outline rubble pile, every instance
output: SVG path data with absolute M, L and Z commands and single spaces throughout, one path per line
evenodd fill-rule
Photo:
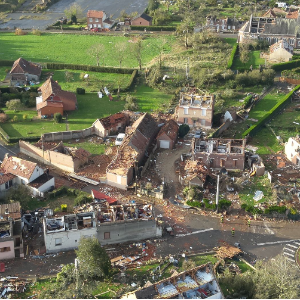
M 9 294 L 14 293 L 23 293 L 26 289 L 26 285 L 28 284 L 27 280 L 21 279 L 18 277 L 12 277 L 9 276 L 5 277 L 1 277 L 0 282 L 0 298 L 13 298 L 13 296 Z
M 232 258 L 237 255 L 243 252 L 238 248 L 231 245 L 224 241 L 223 241 L 221 246 L 216 250 L 216 254 L 218 258 L 223 259 L 228 258 Z
M 38 142 L 34 144 L 37 147 L 41 149 L 44 147 L 44 150 L 50 150 L 56 147 L 59 143 L 55 142 L 42 142 L 40 139 Z

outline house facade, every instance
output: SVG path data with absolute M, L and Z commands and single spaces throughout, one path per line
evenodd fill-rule
M 104 11 L 88 10 L 87 15 L 87 26 L 89 30 L 96 28 L 100 30 L 110 29 L 114 24 L 115 22 L 109 19 Z
M 177 123 L 182 124 L 187 124 L 191 127 L 196 127 L 211 128 L 212 126 L 213 115 L 214 105 L 214 99 L 215 99 L 214 95 L 200 94 L 193 90 L 188 91 L 180 93 L 180 97 L 179 104 L 176 108 L 176 114 L 177 120 L 176 118 Z
M 72 111 L 77 109 L 77 99 L 75 93 L 70 92 L 62 90 L 59 84 L 50 77 L 44 83 L 38 90 L 40 96 L 36 98 L 36 108 L 38 112 L 39 117 L 43 116 L 47 116 L 52 117 L 55 113 L 59 113 L 63 116 L 64 111 Z
M 143 12 L 140 16 L 135 18 L 131 20 L 131 25 L 138 26 L 151 26 L 152 24 L 152 17 L 149 16 L 144 13 Z
M 157 136 L 157 144 L 158 148 L 167 149 L 173 149 L 175 144 L 177 140 L 179 127 L 177 123 L 173 120 L 171 119 L 164 125 L 162 127 L 159 132 Z
M 29 84 L 30 81 L 38 82 L 40 80 L 41 72 L 41 66 L 37 64 L 28 61 L 22 58 L 19 58 L 19 59 L 15 61 L 12 68 L 9 73 L 10 81 L 10 85 L 13 86 L 25 85 Z
M 133 123 L 132 127 L 127 127 L 126 134 L 121 146 L 119 148 L 116 156 L 108 166 L 106 170 L 107 184 L 126 190 L 130 183 L 137 174 L 137 168 L 143 164 L 143 161 L 151 144 L 156 136 L 158 129 L 156 122 L 151 115 L 146 113 Z
M 122 113 L 116 113 L 105 118 L 99 119 L 98 119 L 94 122 L 92 126 L 94 127 L 95 131 L 96 134 L 101 137 L 107 137 L 105 136 L 116 134 L 121 132 L 125 132 L 125 128 L 129 123 L 129 118 L 126 114 Z
M 298 166 L 300 166 L 300 138 L 298 137 L 290 137 L 288 141 L 285 145 L 285 153 L 288 160 L 289 160 L 293 163 Z
M 293 46 L 289 45 L 285 40 L 280 40 L 280 41 L 270 46 L 270 54 L 269 58 L 271 61 L 278 62 L 286 62 L 292 60 L 293 52 Z
M 228 170 L 243 170 L 245 163 L 245 153 L 246 139 L 193 139 L 191 146 L 192 150 L 192 160 L 199 161 L 208 168 L 217 169 L 225 168 Z
M 266 41 L 271 45 L 278 42 L 282 40 L 286 42 L 294 48 L 299 49 L 300 47 L 300 24 L 298 19 L 288 18 L 261 17 L 255 17 L 251 15 L 250 20 L 245 23 L 243 27 L 239 30 L 238 37 L 238 43 L 248 43 L 255 40 L 262 40 Z
M 217 18 L 214 16 L 207 16 L 206 18 L 206 22 L 205 27 L 210 30 L 216 32 L 222 32 L 227 31 L 236 32 L 241 28 L 244 23 L 244 22 L 234 18 L 227 18 L 221 19 Z
M 0 175 L 0 195 L 4 196 L 7 192 L 12 186 L 22 185 L 26 185 L 34 196 L 43 196 L 45 192 L 55 185 L 54 177 L 48 174 L 40 167 L 35 163 L 18 158 L 19 157 L 9 156 L 6 154 L 1 166 L 0 170 L 2 175 Z

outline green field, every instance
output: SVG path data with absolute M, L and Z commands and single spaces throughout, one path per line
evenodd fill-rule
M 5 78 L 7 74 L 7 72 L 5 71 L 10 70 L 10 67 L 4 66 L 0 66 L 0 81 L 4 81 Z
M 235 70 L 240 70 L 240 69 L 244 70 L 249 70 L 251 65 L 252 65 L 253 69 L 255 69 L 259 68 L 259 65 L 264 65 L 265 63 L 265 59 L 260 58 L 260 51 L 251 51 L 249 54 L 249 59 L 246 63 L 242 63 L 239 58 L 239 56 L 236 56 L 233 62 L 232 68 L 230 69 Z
M 112 66 L 119 67 L 119 63 L 116 56 L 116 50 L 115 45 L 120 42 L 126 42 L 127 48 L 124 52 L 124 59 L 121 67 L 137 67 L 138 63 L 131 51 L 133 45 L 134 37 L 94 35 L 63 34 L 57 33 L 53 34 L 49 33 L 45 33 L 40 36 L 29 34 L 21 36 L 17 36 L 13 33 L 0 33 L 0 40 L 1 47 L 0 52 L 0 58 L 6 60 L 15 60 L 22 56 L 26 60 L 43 63 L 48 62 L 67 63 L 74 64 L 74 63 L 90 65 L 96 65 L 96 59 L 89 55 L 89 51 L 90 47 L 97 44 L 104 44 L 106 52 L 102 54 L 101 64 L 102 66 L 104 57 L 104 66 Z M 159 49 L 163 39 L 167 39 L 169 44 L 164 47 L 166 53 L 170 52 L 172 44 L 176 41 L 174 36 L 158 36 L 154 35 L 143 40 L 142 59 L 143 66 L 147 64 L 155 57 L 159 54 Z

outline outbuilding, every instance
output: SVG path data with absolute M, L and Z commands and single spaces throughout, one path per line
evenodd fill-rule
M 178 125 L 173 119 L 171 119 L 164 125 L 163 126 L 159 132 L 157 138 L 157 144 L 158 148 L 167 149 L 173 149 L 177 139 L 179 126 Z

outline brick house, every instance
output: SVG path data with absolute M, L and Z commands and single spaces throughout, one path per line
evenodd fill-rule
M 43 196 L 43 193 L 47 191 L 55 185 L 54 177 L 48 174 L 46 174 L 44 169 L 43 169 L 35 163 L 6 154 L 0 168 L 0 196 L 4 196 L 9 189 L 13 186 L 26 185 L 34 196 Z
M 181 92 L 180 95 L 179 105 L 176 107 L 176 111 L 175 113 L 177 117 L 177 123 L 182 124 L 187 124 L 191 127 L 198 127 L 211 128 L 212 124 L 214 105 L 214 95 L 211 95 L 196 93 L 195 90 L 191 90 L 187 92 Z
M 157 136 L 157 144 L 158 148 L 171 149 L 173 149 L 175 144 L 177 140 L 179 126 L 178 125 L 175 121 L 171 119 L 164 125 L 162 127 L 159 132 Z
M 285 145 L 285 152 L 287 159 L 291 161 L 293 163 L 298 166 L 300 166 L 300 140 L 299 136 L 295 137 L 290 137 L 288 141 Z
M 151 115 L 146 113 L 133 123 L 132 127 L 126 129 L 126 135 L 121 146 L 120 146 L 116 155 L 112 161 L 108 166 L 106 170 L 107 184 L 126 190 L 128 186 L 132 181 L 136 174 L 136 169 L 142 165 L 150 145 L 156 136 L 158 129 L 157 124 Z
M 100 30 L 106 29 L 110 29 L 113 25 L 115 22 L 109 19 L 104 11 L 88 10 L 87 15 L 87 26 L 89 30 L 94 29 L 92 28 L 97 28 Z
M 243 26 L 239 31 L 238 36 L 238 43 L 246 43 L 255 40 L 267 41 L 270 45 L 278 42 L 282 40 L 286 41 L 290 45 L 297 49 L 300 49 L 300 24 L 298 19 L 288 18 L 261 17 L 255 17 L 251 15 L 250 20 L 246 22 Z
M 270 46 L 270 53 L 269 58 L 271 61 L 278 62 L 286 62 L 292 60 L 293 52 L 293 46 L 289 45 L 285 40 L 280 40 L 280 41 Z
M 98 136 L 105 137 L 109 135 L 116 134 L 121 132 L 125 132 L 125 128 L 129 123 L 129 118 L 127 114 L 123 113 L 117 113 L 110 116 L 104 118 L 98 119 L 94 122 L 92 126 L 94 126 L 95 130 L 95 132 Z
M 72 111 L 77 109 L 77 99 L 75 93 L 70 92 L 62 90 L 59 84 L 50 77 L 44 83 L 38 90 L 39 94 L 39 97 L 36 97 L 36 108 L 38 112 L 38 116 L 40 117 L 43 115 L 49 116 L 53 116 L 55 113 L 59 113 L 63 116 L 64 111 Z
M 22 58 L 19 58 L 19 59 L 15 61 L 12 68 L 9 73 L 10 80 L 10 84 L 11 86 L 20 85 L 27 85 L 30 81 L 34 81 L 36 82 L 40 80 L 41 72 L 41 66 L 28 61 Z
M 135 18 L 131 20 L 131 25 L 138 26 L 151 26 L 152 24 L 152 17 L 149 16 L 144 13 L 143 12 L 140 16 Z
M 245 150 L 246 140 L 244 139 L 193 139 L 191 146 L 192 152 L 192 160 L 199 161 L 204 165 L 209 168 L 218 169 L 225 168 L 228 170 L 243 170 L 245 163 Z

